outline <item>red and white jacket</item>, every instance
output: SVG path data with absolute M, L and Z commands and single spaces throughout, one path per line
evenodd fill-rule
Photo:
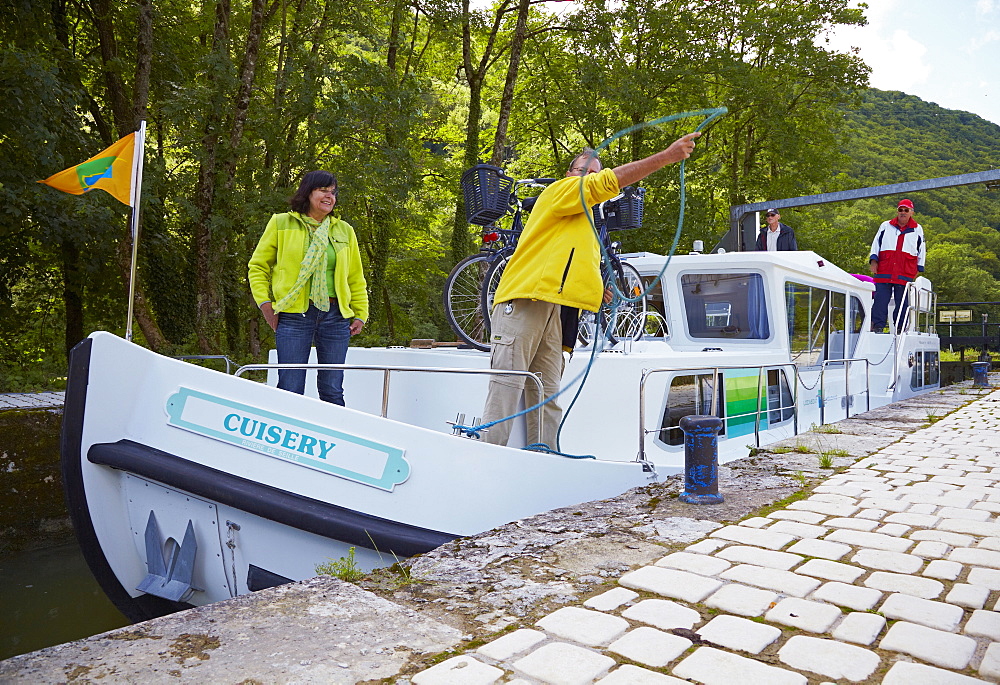
M 870 259 L 878 260 L 878 270 L 873 276 L 876 283 L 904 284 L 915 280 L 917 274 L 924 271 L 926 252 L 926 246 L 922 227 L 911 218 L 905 226 L 900 228 L 897 217 L 881 224 L 875 236 L 870 251 Z

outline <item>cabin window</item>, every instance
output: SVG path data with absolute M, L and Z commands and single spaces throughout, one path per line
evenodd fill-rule
M 669 330 L 662 286 L 662 281 L 658 281 L 655 287 L 650 288 L 655 276 L 643 276 L 643 287 L 648 290 L 646 297 L 647 312 L 644 327 L 644 337 L 669 338 Z
M 722 273 L 702 274 L 683 274 L 681 278 L 682 293 L 689 332 L 692 338 L 766 339 L 770 337 L 763 278 L 760 274 L 748 273 Z
M 831 291 L 829 295 L 830 306 L 829 351 L 827 355 L 828 359 L 843 359 L 847 357 L 845 353 L 846 333 L 846 293 Z
M 800 366 L 817 366 L 825 361 L 852 358 L 860 335 L 864 315 L 860 300 L 851 295 L 849 311 L 847 294 L 792 282 L 787 282 L 785 288 L 787 321 L 792 362 Z
M 939 363 L 939 351 L 916 351 L 911 374 L 911 389 L 919 389 L 928 386 L 936 386 L 939 382 L 939 376 L 940 372 Z
M 849 358 L 854 358 L 862 330 L 865 317 L 865 313 L 860 299 L 856 295 L 851 295 L 850 300 L 849 329 L 849 348 L 848 352 Z
M 775 424 L 792 418 L 794 414 L 794 400 L 785 374 L 779 369 L 772 369 L 767 371 L 767 386 L 768 424 Z
M 787 281 L 785 286 L 788 329 L 791 355 L 791 360 L 799 366 L 814 366 L 823 362 L 823 351 L 827 341 L 828 302 L 829 294 L 827 290 Z
M 657 440 L 666 445 L 675 446 L 684 444 L 684 433 L 679 427 L 680 418 L 690 415 L 712 415 L 712 396 L 716 386 L 714 373 L 702 373 L 674 377 L 668 390 L 665 407 Z M 724 402 L 722 387 L 719 387 L 716 409 L 716 415 L 722 417 Z M 725 424 L 719 434 L 725 434 Z

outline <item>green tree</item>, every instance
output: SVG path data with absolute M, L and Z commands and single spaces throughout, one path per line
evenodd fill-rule
M 926 274 L 931 278 L 940 302 L 983 302 L 1000 300 L 1000 283 L 994 275 L 977 265 L 975 256 L 969 252 L 968 246 L 949 242 L 942 242 L 928 246 Z

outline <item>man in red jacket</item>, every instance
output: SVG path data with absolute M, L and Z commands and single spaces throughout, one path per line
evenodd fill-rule
M 893 318 L 897 334 L 904 329 L 908 303 L 904 296 L 906 284 L 915 280 L 918 274 L 924 271 L 926 246 L 922 227 L 913 219 L 914 207 L 910 200 L 904 199 L 898 203 L 896 217 L 881 224 L 873 241 L 870 251 L 870 270 L 874 277 L 876 287 L 872 309 L 872 331 L 881 333 L 886 326 L 889 300 L 894 299 L 895 305 Z

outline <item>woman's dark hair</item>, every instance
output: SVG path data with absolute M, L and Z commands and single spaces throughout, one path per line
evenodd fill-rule
M 292 210 L 304 214 L 308 214 L 310 207 L 310 195 L 313 190 L 317 188 L 323 188 L 333 186 L 336 192 L 339 188 L 336 176 L 329 172 L 321 170 L 309 171 L 302 177 L 297 191 L 289 201 Z

